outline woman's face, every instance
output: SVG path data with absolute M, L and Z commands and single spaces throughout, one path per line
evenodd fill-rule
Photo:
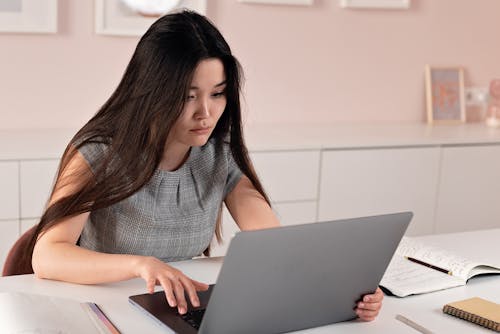
M 226 97 L 225 93 L 226 81 L 223 63 L 218 58 L 211 58 L 202 61 L 197 65 L 194 74 L 186 100 L 184 109 L 179 118 L 175 123 L 169 135 L 169 142 L 189 146 L 202 146 L 207 142 L 226 106 Z

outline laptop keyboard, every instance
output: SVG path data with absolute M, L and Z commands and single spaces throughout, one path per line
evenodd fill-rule
M 205 312 L 205 309 L 195 309 L 197 310 L 192 310 L 183 315 L 181 315 L 182 319 L 185 321 L 195 329 L 199 329 L 203 316 Z

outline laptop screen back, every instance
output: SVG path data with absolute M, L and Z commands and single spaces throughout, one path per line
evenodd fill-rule
M 392 214 L 291 226 L 265 230 L 238 233 L 232 240 L 198 333 L 277 333 L 304 329 L 356 318 L 354 310 L 356 303 L 364 294 L 373 292 L 377 287 L 412 217 L 412 212 Z

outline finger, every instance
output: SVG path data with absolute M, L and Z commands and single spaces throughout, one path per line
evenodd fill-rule
M 375 303 L 368 302 L 370 303 L 361 302 L 358 302 L 357 307 L 362 310 L 378 310 L 381 308 L 382 304 L 382 303 L 379 302 Z
M 184 276 L 183 276 L 179 278 L 184 287 L 186 291 L 193 306 L 196 307 L 200 306 L 200 302 L 198 296 L 196 292 L 196 289 L 191 279 L 188 278 Z
M 196 280 L 190 279 L 192 283 L 197 291 L 204 291 L 208 290 L 209 286 L 208 284 L 197 281 Z
M 378 311 L 366 310 L 358 309 L 357 308 L 356 313 L 360 319 L 364 320 L 368 320 L 371 319 L 371 320 L 375 319 L 379 312 Z
M 364 296 L 363 299 L 364 302 L 380 302 L 382 301 L 384 296 L 382 291 L 380 289 L 378 287 L 374 294 L 369 294 Z
M 373 294 L 369 294 L 371 295 L 366 295 L 364 296 L 362 301 L 365 302 L 370 303 L 374 303 L 378 302 L 378 303 L 382 302 L 383 298 L 383 295 Z
M 181 314 L 185 314 L 187 311 L 187 303 L 185 297 L 184 287 L 183 286 L 179 280 L 174 278 L 175 279 L 171 279 L 171 281 L 173 289 L 177 302 L 178 312 Z
M 359 318 L 363 321 L 368 321 L 366 322 L 372 321 L 376 319 L 376 317 L 361 317 Z
M 146 285 L 148 293 L 152 294 L 154 291 L 154 290 L 156 283 L 156 279 L 154 278 L 148 278 L 150 279 L 145 279 L 146 283 Z
M 160 279 L 159 281 L 161 286 L 163 287 L 166 297 L 168 303 L 170 307 L 174 307 L 177 306 L 177 301 L 173 292 L 173 290 L 171 282 L 167 279 Z

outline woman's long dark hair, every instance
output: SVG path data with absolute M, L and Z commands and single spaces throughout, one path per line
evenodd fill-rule
M 226 78 L 226 107 L 211 136 L 223 141 L 230 138 L 230 148 L 236 163 L 258 191 L 270 203 L 249 159 L 242 132 L 240 100 L 241 68 L 222 35 L 208 19 L 192 11 L 183 11 L 162 16 L 149 29 L 140 40 L 118 87 L 96 114 L 73 138 L 68 145 L 61 160 L 56 182 L 53 191 L 64 186 L 61 176 L 80 147 L 92 143 L 105 143 L 108 148 L 104 157 L 93 170 L 93 174 L 81 172 L 71 180 L 78 180 L 76 190 L 50 204 L 46 209 L 27 248 L 20 267 L 31 269 L 31 259 L 35 243 L 40 235 L 65 219 L 87 212 L 110 206 L 134 194 L 150 180 L 161 161 L 167 136 L 181 113 L 197 64 L 204 59 L 217 58 L 223 62 Z M 220 242 L 220 219 L 215 230 Z

